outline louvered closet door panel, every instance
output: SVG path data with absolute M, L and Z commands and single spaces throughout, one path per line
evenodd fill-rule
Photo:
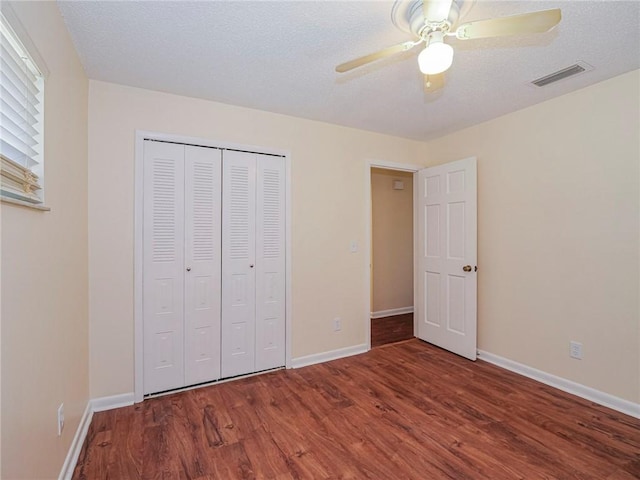
M 222 291 L 222 377 L 230 377 L 255 371 L 255 212 L 256 188 L 255 179 L 256 155 L 242 152 L 223 151 L 223 160 Z
M 143 246 L 143 318 L 144 340 L 144 390 L 146 394 L 184 386 L 183 308 L 184 250 L 184 147 L 167 143 L 144 141 Z
M 185 146 L 185 291 L 185 372 L 186 384 L 190 385 L 220 379 L 220 312 L 221 262 L 221 150 L 203 147 Z
M 285 171 L 284 158 L 260 155 L 257 162 L 256 250 L 256 371 L 285 366 Z

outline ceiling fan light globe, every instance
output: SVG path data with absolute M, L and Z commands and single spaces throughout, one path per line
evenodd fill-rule
M 433 75 L 441 73 L 447 70 L 452 64 L 454 51 L 452 47 L 444 42 L 432 42 L 419 54 L 418 59 L 419 67 L 421 72 L 426 75 Z

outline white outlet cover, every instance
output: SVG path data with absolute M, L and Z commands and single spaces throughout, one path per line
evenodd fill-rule
M 340 331 L 341 329 L 341 319 L 338 317 L 334 319 L 334 331 Z
M 58 436 L 61 436 L 64 426 L 64 405 L 63 403 L 58 407 L 57 414 L 57 418 Z
M 570 356 L 573 358 L 578 359 L 582 359 L 582 344 L 578 342 L 572 341 L 570 343 Z

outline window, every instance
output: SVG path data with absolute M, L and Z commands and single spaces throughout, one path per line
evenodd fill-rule
M 44 76 L 19 38 L 3 13 L 0 17 L 0 101 L 1 107 L 0 112 L 0 192 L 2 196 L 37 204 L 42 203 L 42 180 L 43 166 L 42 162 L 43 142 L 43 98 Z

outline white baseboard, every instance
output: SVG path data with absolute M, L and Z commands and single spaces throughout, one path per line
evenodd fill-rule
M 412 313 L 415 311 L 413 306 L 408 307 L 404 307 L 385 310 L 377 311 L 375 312 L 371 312 L 371 318 L 374 319 L 405 314 Z
M 134 392 L 104 397 L 99 397 L 91 400 L 92 408 L 93 412 L 97 412 L 133 405 L 134 403 Z
M 367 352 L 368 350 L 366 343 L 353 346 L 305 356 L 292 359 L 291 364 L 291 368 L 298 368 L 311 365 L 325 362 L 342 358 Z
M 118 395 L 97 398 L 89 400 L 75 434 L 62 467 L 58 480 L 71 480 L 74 471 L 86 437 L 94 413 L 130 405 L 134 404 L 134 393 L 127 393 Z
M 71 480 L 74 471 L 92 419 L 93 413 L 91 406 L 91 400 L 89 400 L 83 414 L 73 439 L 70 446 L 59 476 L 59 480 Z
M 636 418 L 640 418 L 640 404 L 629 401 L 592 388 L 536 369 L 528 366 L 485 351 L 478 350 L 478 358 L 487 362 L 535 380 L 558 389 L 572 394 Z

